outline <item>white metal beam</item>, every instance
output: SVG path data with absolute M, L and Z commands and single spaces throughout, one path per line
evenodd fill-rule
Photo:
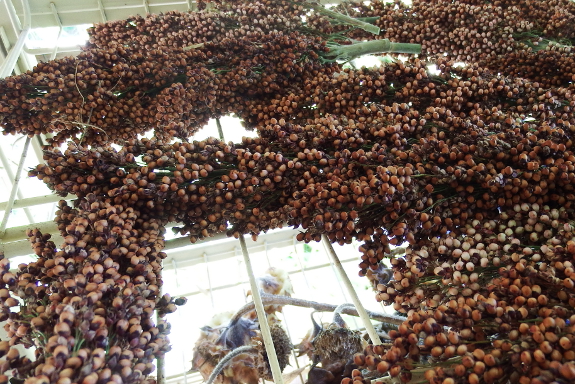
M 11 253 L 6 252 L 7 257 L 14 257 L 28 254 L 30 252 L 20 253 L 17 254 L 12 252 L 21 252 L 23 243 L 27 243 L 27 239 L 26 232 L 28 229 L 37 228 L 42 232 L 52 234 L 55 244 L 59 245 L 64 241 L 59 235 L 59 231 L 55 222 L 51 221 L 46 221 L 15 227 L 7 228 L 1 236 L 0 234 L 0 250 L 9 248 Z M 165 251 L 169 251 L 180 248 L 192 245 L 188 237 L 181 237 L 166 241 L 165 247 Z M 198 241 L 196 244 L 204 242 L 226 239 L 228 238 L 224 232 L 213 237 L 203 240 Z M 167 227 L 168 230 L 176 224 L 170 223 Z
M 344 283 L 344 285 L 348 293 L 351 297 L 355 307 L 371 340 L 373 345 L 378 345 L 382 344 L 380 337 L 372 324 L 366 310 L 362 304 L 350 280 L 345 271 L 337 254 L 327 235 L 323 234 L 322 237 L 322 241 L 326 249 L 330 259 L 338 272 L 339 280 Z
M 29 255 L 32 254 L 31 244 L 27 240 L 20 240 L 20 241 L 8 243 L 0 243 L 0 252 L 4 253 L 5 257 L 10 258 Z
M 2 221 L 0 224 L 0 237 L 6 228 L 13 206 L 14 202 L 16 198 L 19 186 L 21 175 L 31 139 L 31 137 L 26 137 L 26 139 L 20 160 L 17 169 L 13 183 L 11 192 L 7 203 Z
M 261 299 L 258 282 L 253 271 L 248 249 L 243 235 L 240 235 L 239 239 L 246 268 L 249 277 L 251 292 L 255 306 L 261 334 L 264 344 L 272 374 L 274 383 L 279 384 L 283 384 L 283 380 L 281 372 L 281 368 L 279 364 L 277 355 L 271 333 L 270 327 L 270 322 L 268 321 L 265 309 Z
M 42 145 L 43 147 L 44 143 L 42 137 L 40 137 L 44 135 L 38 135 L 33 138 L 32 143 L 32 148 L 34 152 L 36 159 L 38 163 L 44 163 L 43 152 Z
M 27 225 L 19 226 L 15 227 L 7 228 L 2 237 L 0 237 L 0 241 L 5 244 L 21 241 L 27 239 L 26 233 L 27 229 L 36 228 L 40 229 L 44 233 L 51 233 L 53 236 L 59 232 L 56 223 L 53 221 L 47 221 L 45 222 L 39 222 Z
M 0 151 L 0 163 L 3 167 L 7 175 L 9 180 L 13 183 L 17 176 L 13 171 L 9 162 L 4 152 L 5 151 Z M 34 222 L 33 216 L 28 208 L 25 208 L 25 213 L 28 219 L 31 223 Z M 19 200 L 23 198 L 23 193 L 18 189 L 16 196 L 17 196 Z M 0 205 L 4 208 L 0 209 L 6 211 L 8 206 L 8 202 L 5 202 Z M 15 205 L 15 202 L 12 203 Z M 13 207 L 9 208 L 12 209 Z
M 50 58 L 50 60 L 54 60 L 57 54 L 58 50 L 58 45 L 63 29 L 63 27 L 56 7 L 54 3 L 52 2 L 51 1 L 50 6 L 56 22 L 59 27 L 59 29 L 55 44 L 52 52 Z
M 218 291 L 244 284 L 249 281 L 242 279 L 239 281 L 235 281 L 232 283 L 227 283 L 213 287 L 211 291 Z M 195 289 L 197 290 L 186 292 L 182 292 L 178 291 L 176 295 L 184 297 L 189 297 L 205 293 L 205 289 Z M 331 267 L 332 263 L 322 263 L 307 268 L 306 270 L 309 271 Z M 343 263 L 354 262 L 358 262 L 359 256 L 355 254 L 353 257 L 349 257 L 340 261 Z M 181 266 L 168 265 L 165 261 L 163 265 L 163 270 L 166 271 L 175 270 Z M 296 273 L 303 273 L 303 269 L 291 269 L 286 271 L 290 276 Z M 259 246 L 253 244 L 248 247 L 250 252 L 255 252 L 259 251 Z M 289 242 L 286 241 L 282 242 L 283 247 L 289 246 Z M 222 281 L 218 279 L 217 283 L 222 283 Z
M 31 28 L 31 14 L 28 0 L 21 0 L 24 12 L 24 21 L 21 25 L 20 34 L 17 41 L 11 49 L 6 58 L 0 67 L 0 79 L 11 75 L 19 58 L 30 30 Z M 13 6 L 10 0 L 6 0 L 6 4 L 10 14 L 12 14 Z M 14 19 L 13 21 L 17 26 L 20 22 L 16 23 Z
M 9 40 L 4 27 L 0 25 L 0 39 L 2 44 L 5 49 L 7 55 L 11 48 L 12 46 Z M 18 75 L 22 73 L 20 67 L 17 62 L 14 66 L 14 71 L 16 75 Z M 2 53 L 0 53 L 0 55 L 2 58 L 2 63 L 5 59 L 6 61 L 6 56 Z
M 61 200 L 65 200 L 67 201 L 75 199 L 77 197 L 74 195 L 70 195 L 63 197 L 51 194 L 49 195 L 39 196 L 28 198 L 20 198 L 14 202 L 13 209 L 26 208 L 39 205 L 59 202 Z M 5 211 L 7 204 L 7 202 L 0 202 L 0 211 Z
M 98 8 L 100 12 L 102 20 L 105 24 L 108 20 L 108 18 L 107 18 L 104 6 L 102 2 L 102 0 L 97 0 L 98 6 Z
M 143 4 L 146 14 L 150 14 L 150 10 L 148 0 L 143 0 Z
M 45 55 L 50 54 L 54 51 L 53 50 L 52 48 L 25 48 L 24 50 L 27 54 L 34 55 Z M 76 54 L 80 52 L 81 52 L 81 46 L 79 45 L 73 45 L 75 46 L 71 46 L 59 47 L 58 50 L 59 53 L 72 53 Z
M 87 6 L 82 0 L 82 2 L 78 1 L 77 4 L 78 4 L 77 8 L 68 7 L 67 9 L 60 9 L 59 12 L 60 15 L 94 11 L 99 11 L 100 7 Z M 190 4 L 193 6 L 195 2 L 191 0 L 180 0 L 178 1 L 154 1 L 152 5 L 154 7 L 166 7 L 165 12 L 169 8 L 173 6 L 180 6 Z M 109 4 L 105 6 L 105 11 L 114 10 L 141 9 L 142 5 L 141 3 L 127 4 L 121 4 L 121 2 L 114 2 L 120 5 Z M 31 14 L 34 16 L 42 16 L 51 15 L 51 11 L 36 11 Z
M 12 0 L 5 0 L 5 3 L 7 11 L 8 16 L 12 25 L 13 29 L 16 33 L 17 35 L 23 28 L 23 27 L 17 15 L 16 11 L 12 2 Z
M 192 244 L 187 236 L 168 240 L 166 242 L 164 250 L 168 255 L 164 263 L 165 268 L 171 268 L 171 260 L 175 260 L 180 268 L 198 264 L 204 262 L 203 253 L 209 255 L 210 262 L 236 257 L 237 239 L 228 237 L 225 233 L 221 233 L 216 236 L 200 240 Z M 16 227 L 7 228 L 1 240 L 0 248 L 8 258 L 31 254 L 30 246 L 27 240 L 26 231 L 31 228 L 37 228 L 43 233 L 50 233 L 55 244 L 59 245 L 63 243 L 63 239 L 59 236 L 59 231 L 55 222 L 49 221 Z M 268 251 L 291 245 L 298 231 L 290 228 L 272 230 L 249 244 L 251 248 L 263 249 L 267 246 Z M 168 232 L 175 224 L 171 222 L 167 227 Z

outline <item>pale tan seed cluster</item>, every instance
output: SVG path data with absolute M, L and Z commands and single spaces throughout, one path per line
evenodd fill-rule
M 486 220 L 470 219 L 448 234 L 432 238 L 409 248 L 404 258 L 392 260 L 394 274 L 391 283 L 378 285 L 377 300 L 393 304 L 395 309 L 407 313 L 407 321 L 396 331 L 389 332 L 393 345 L 389 348 L 374 347 L 355 357 L 356 363 L 371 373 L 356 374 L 354 381 L 380 377 L 386 373 L 403 378 L 410 378 L 415 364 L 425 362 L 430 367 L 425 374 L 430 383 L 516 383 L 569 382 L 575 379 L 575 354 L 573 331 L 575 297 L 573 259 L 575 253 L 573 214 L 570 208 L 551 208 L 547 205 L 522 203 L 514 205 Z M 439 368 L 438 362 L 452 362 Z M 366 354 L 371 357 L 368 365 Z

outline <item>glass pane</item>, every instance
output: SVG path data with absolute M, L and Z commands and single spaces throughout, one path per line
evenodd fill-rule
M 81 24 L 83 25 L 71 26 L 64 26 L 58 40 L 59 27 L 54 27 L 36 28 L 31 30 L 28 36 L 26 44 L 27 48 L 31 49 L 42 48 L 53 48 L 56 46 L 68 46 L 83 45 L 87 42 L 88 38 L 87 28 L 91 27 L 93 24 Z

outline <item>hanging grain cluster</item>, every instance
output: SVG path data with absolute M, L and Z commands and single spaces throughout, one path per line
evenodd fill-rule
M 164 229 L 157 220 L 147 218 L 128 204 L 114 204 L 110 201 L 96 200 L 94 195 L 88 195 L 86 199 L 76 200 L 76 209 L 61 201 L 56 220 L 65 243 L 59 251 L 49 237 L 34 229 L 27 233 L 38 259 L 34 262 L 19 265 L 16 273 L 8 272 L 9 263 L 3 258 L 5 268 L 2 274 L 2 319 L 7 321 L 5 328 L 10 339 L 1 343 L 12 346 L 18 344 L 35 348 L 35 362 L 20 356 L 14 348 L 4 351 L 5 359 L 2 372 L 14 369 L 17 377 L 28 378 L 30 383 L 129 383 L 142 382 L 155 369 L 154 360 L 169 350 L 167 335 L 170 327 L 163 320 L 156 324 L 156 312 L 162 317 L 186 301 L 159 295 L 162 284 L 160 277 Z M 17 312 L 10 312 L 10 308 L 19 306 L 16 297 L 24 301 Z
M 378 299 L 410 313 L 406 326 L 414 336 L 368 360 L 384 362 L 365 379 L 377 378 L 388 371 L 408 378 L 414 362 L 429 364 L 447 360 L 454 369 L 474 343 L 498 355 L 497 365 L 486 376 L 490 381 L 522 378 L 503 374 L 503 362 L 514 368 L 513 353 L 535 353 L 536 348 L 518 336 L 516 348 L 498 352 L 494 336 L 526 329 L 521 323 L 539 325 L 546 317 L 567 319 L 575 313 L 570 301 L 575 293 L 569 275 L 554 269 L 558 260 L 562 270 L 572 267 L 567 253 L 557 254 L 556 245 L 564 249 L 571 235 L 559 232 L 573 219 L 575 160 L 572 148 L 573 96 L 569 88 L 541 88 L 527 79 L 496 76 L 473 67 L 455 68 L 441 64 L 442 74 L 432 78 L 418 60 L 407 64 L 392 64 L 378 70 L 345 71 L 307 90 L 309 101 L 325 116 L 307 119 L 315 124 L 298 125 L 286 122 L 287 113 L 276 113 L 268 118 L 276 123 L 260 129 L 260 137 L 232 145 L 215 140 L 167 145 L 148 140 L 132 141 L 118 154 L 113 148 L 90 149 L 72 146 L 64 154 L 56 150 L 46 153 L 47 163 L 32 172 L 59 193 L 96 194 L 113 198 L 116 203 L 130 200 L 154 218 L 185 223 L 180 232 L 190 234 L 193 241 L 223 231 L 255 234 L 283 225 L 304 227 L 300 239 L 310 241 L 326 234 L 334 241 L 364 240 L 361 272 L 374 267 L 389 251 L 389 245 L 409 241 L 413 247 L 405 259 L 393 260 L 393 280 L 387 285 L 379 285 Z M 421 340 L 439 333 L 454 334 L 453 340 L 426 348 L 419 344 L 422 323 L 430 317 L 438 324 Z M 343 114 L 337 97 L 330 96 L 330 92 L 355 103 L 362 93 L 373 95 L 370 104 Z M 477 374 L 471 367 L 459 375 L 446 369 L 432 377 L 473 381 Z M 502 316 L 488 305 L 499 302 L 502 311 L 517 311 L 504 328 L 493 318 Z M 564 342 L 559 369 L 570 370 L 571 344 Z M 535 293 L 515 301 L 516 292 L 500 282 L 506 278 L 519 289 Z M 543 366 L 530 365 L 525 377 L 537 377 Z M 324 93 L 323 100 L 312 100 L 311 95 Z M 348 90 L 357 81 L 359 92 Z M 547 256 L 549 263 L 542 268 L 540 264 Z
M 192 241 L 221 232 L 256 234 L 285 224 L 305 228 L 300 240 L 317 240 L 324 232 L 333 241 L 348 242 L 355 238 L 368 241 L 362 248 L 366 257 L 361 269 L 377 265 L 392 244 L 409 243 L 459 227 L 469 217 L 482 219 L 492 217 L 499 208 L 522 202 L 568 206 L 575 195 L 562 192 L 570 187 L 573 157 L 570 138 L 575 120 L 570 112 L 575 103 L 573 92 L 566 88 L 539 88 L 536 83 L 524 79 L 498 76 L 472 68 L 454 68 L 442 65 L 443 74 L 432 77 L 418 60 L 410 64 L 391 64 L 378 70 L 347 70 L 307 88 L 302 98 L 310 105 L 307 125 L 285 121 L 290 112 L 270 112 L 270 125 L 260 129 L 260 138 L 245 138 L 242 143 L 228 145 L 213 138 L 203 142 L 164 144 L 149 140 L 131 141 L 119 154 L 112 148 L 89 149 L 73 146 L 63 154 L 56 150 L 46 153 L 47 164 L 32 172 L 58 193 L 107 195 L 119 201 L 131 199 L 163 219 L 185 223 L 180 233 L 192 235 Z M 354 105 L 343 110 L 341 103 Z
M 480 67 L 504 74 L 524 77 L 539 82 L 541 86 L 567 86 L 575 75 L 575 64 L 570 45 L 575 37 L 570 25 L 575 7 L 570 0 L 520 2 L 500 1 L 494 4 L 474 1 L 440 2 L 414 1 L 411 6 L 378 2 L 345 3 L 340 10 L 349 15 L 367 18 L 381 28 L 382 34 L 376 35 L 350 27 L 349 23 L 335 23 L 322 12 L 309 12 L 310 3 L 284 0 L 261 2 L 224 2 L 211 11 L 184 13 L 171 12 L 158 16 L 140 17 L 97 25 L 92 29 L 90 42 L 79 56 L 40 64 L 31 72 L 0 82 L 2 93 L 0 100 L 1 124 L 4 132 L 30 134 L 53 133 L 53 143 L 60 143 L 70 137 L 80 137 L 88 143 L 118 142 L 153 129 L 158 139 L 186 138 L 202 127 L 209 118 L 234 113 L 244 118 L 250 127 L 265 125 L 265 111 L 274 95 L 298 97 L 292 86 L 321 73 L 330 74 L 337 68 L 332 58 L 354 58 L 361 50 L 339 51 L 353 46 L 334 46 L 334 42 L 350 44 L 349 38 L 378 39 L 421 44 L 423 57 L 432 60 L 446 57 L 458 61 L 477 63 Z M 384 44 L 377 47 L 384 52 Z
M 443 57 L 459 62 L 476 63 L 484 68 L 507 75 L 520 76 L 539 82 L 544 86 L 565 86 L 575 79 L 575 50 L 571 47 L 575 41 L 573 22 L 575 15 L 575 2 L 568 0 L 543 0 L 521 1 L 508 0 L 490 1 L 477 0 L 435 1 L 413 0 L 409 6 L 401 1 L 387 2 L 366 2 L 356 1 L 342 2 L 336 9 L 353 17 L 366 17 L 381 28 L 382 34 L 376 37 L 358 29 L 350 30 L 345 26 L 326 23 L 324 18 L 318 15 L 312 15 L 307 22 L 326 34 L 341 33 L 345 36 L 357 39 L 386 38 L 396 42 L 421 44 L 423 56 L 433 61 Z
M 54 133 L 53 143 L 59 143 L 74 135 L 83 134 L 83 140 L 89 143 L 121 141 L 153 129 L 159 138 L 176 137 L 187 138 L 206 123 L 210 117 L 216 117 L 238 108 L 242 99 L 272 92 L 282 86 L 302 72 L 313 71 L 318 65 L 316 52 L 324 49 L 317 38 L 298 34 L 295 29 L 274 31 L 275 24 L 289 25 L 289 12 L 283 17 L 268 19 L 264 14 L 254 15 L 260 9 L 255 5 L 246 8 L 250 16 L 230 12 L 181 14 L 174 11 L 161 16 L 140 17 L 96 26 L 91 30 L 91 43 L 77 56 L 40 64 L 32 72 L 2 82 L 3 95 L 0 108 L 4 118 L 2 124 L 5 132 L 29 134 Z M 259 27 L 254 30 L 246 21 L 253 18 Z
M 575 250 L 572 208 L 551 208 L 546 204 L 521 202 L 504 208 L 500 214 L 481 220 L 471 217 L 450 233 L 409 248 L 404 258 L 392 260 L 394 278 L 391 283 L 378 285 L 377 300 L 393 304 L 395 309 L 408 313 L 408 320 L 390 335 L 394 346 L 384 351 L 373 348 L 375 362 L 368 375 L 376 377 L 388 372 L 393 376 L 410 376 L 414 367 L 446 362 L 441 368 L 429 369 L 424 375 L 430 382 L 501 383 L 568 383 L 575 379 L 575 354 L 573 330 L 575 319 L 575 279 L 573 261 Z
M 169 141 L 172 137 L 187 138 L 207 123 L 208 119 L 231 113 L 244 115 L 252 103 L 265 104 L 270 96 L 314 73 L 330 74 L 337 66 L 334 60 L 342 55 L 357 55 L 356 45 L 333 48 L 326 59 L 319 56 L 328 52 L 325 39 L 305 24 L 301 17 L 308 11 L 302 5 L 291 1 L 265 1 L 222 5 L 212 11 L 189 13 L 170 12 L 157 16 L 139 17 L 97 25 L 90 29 L 90 42 L 78 56 L 39 64 L 33 71 L 0 82 L 0 101 L 1 125 L 5 133 L 37 134 L 52 133 L 51 143 L 58 144 L 73 137 L 90 144 L 116 142 L 132 138 L 153 129 L 157 138 Z M 402 45 L 377 44 L 379 52 L 397 49 Z M 407 45 L 413 49 L 419 50 L 419 46 Z

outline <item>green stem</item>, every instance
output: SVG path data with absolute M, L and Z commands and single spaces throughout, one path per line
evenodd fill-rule
M 222 141 L 224 141 L 224 137 L 223 130 L 221 125 L 220 120 L 219 118 L 214 119 L 216 120 L 217 130 L 218 128 L 219 139 Z
M 342 61 L 349 61 L 361 56 L 369 54 L 388 53 L 396 53 L 419 54 L 421 53 L 421 44 L 399 43 L 394 43 L 387 39 L 382 39 L 380 40 L 374 40 L 348 45 L 332 45 L 329 52 L 322 54 L 327 59 Z
M 311 3 L 305 2 L 303 5 L 310 8 L 319 13 L 339 21 L 348 25 L 354 26 L 376 35 L 380 35 L 380 28 L 374 25 L 340 13 L 330 10 L 326 8 L 322 5 L 318 3 Z

